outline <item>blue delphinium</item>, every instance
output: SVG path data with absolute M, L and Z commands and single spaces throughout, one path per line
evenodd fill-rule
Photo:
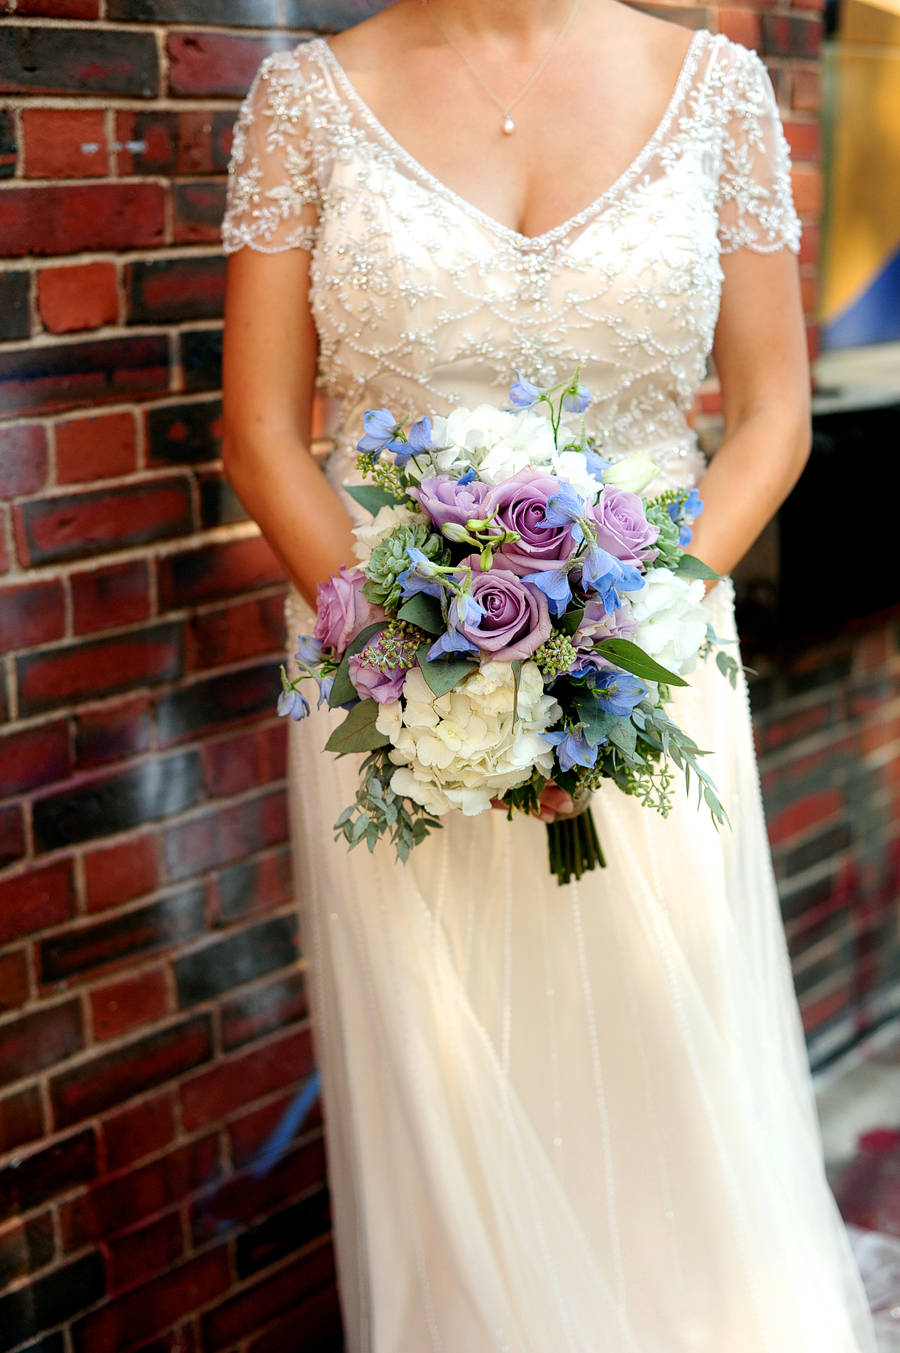
M 622 718 L 629 718 L 632 711 L 647 693 L 645 685 L 636 677 L 620 671 L 599 672 L 589 683 L 601 709 Z
M 590 768 L 595 764 L 599 747 L 591 745 L 586 738 L 583 724 L 579 723 L 568 729 L 550 732 L 545 732 L 540 735 L 544 741 L 556 746 L 560 768 L 564 773 L 576 765 Z
M 557 618 L 563 615 L 572 598 L 572 591 L 568 579 L 568 574 L 575 561 L 568 561 L 555 570 L 543 571 L 525 575 L 522 581 L 533 585 L 546 596 L 550 613 Z
M 562 399 L 562 406 L 564 410 L 570 413 L 580 414 L 584 412 L 591 402 L 592 397 L 586 385 L 579 383 L 566 390 Z
M 541 389 L 523 377 L 517 368 L 516 372 L 518 379 L 510 388 L 509 395 L 510 401 L 515 408 L 522 410 L 530 409 L 541 400 L 543 393 Z
M 432 431 L 431 422 L 426 416 L 412 424 L 407 442 L 401 442 L 393 447 L 396 454 L 396 464 L 404 468 L 410 459 L 419 454 L 423 454 L 432 450 Z
M 679 527 L 679 546 L 684 550 L 690 543 L 693 536 L 692 526 L 686 518 L 694 519 L 703 512 L 704 505 L 696 488 L 692 488 L 684 502 L 675 501 L 668 504 L 667 511 L 670 518 Z
M 308 716 L 310 712 L 310 705 L 300 691 L 293 689 L 287 689 L 282 691 L 277 704 L 277 714 L 282 717 L 289 716 L 295 721 L 299 721 Z
M 384 408 L 365 412 L 363 416 L 364 435 L 357 444 L 357 449 L 360 454 L 371 454 L 377 458 L 383 450 L 401 451 L 407 444 L 398 438 L 402 424 L 398 424 L 390 410 Z

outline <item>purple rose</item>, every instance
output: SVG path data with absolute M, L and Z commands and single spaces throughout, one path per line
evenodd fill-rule
M 317 593 L 317 618 L 313 636 L 325 648 L 333 649 L 341 655 L 353 638 L 370 623 L 385 617 L 383 609 L 370 603 L 361 590 L 366 580 L 363 568 L 356 566 L 349 568 L 341 564 L 338 575 L 331 573 L 328 583 L 319 583 Z
M 505 544 L 502 549 L 507 568 L 519 575 L 553 570 L 570 558 L 576 547 L 570 524 L 543 528 L 547 501 L 560 490 L 557 478 L 528 466 L 499 485 L 490 489 L 483 506 L 485 516 L 495 511 L 497 524 L 519 533 L 519 541 Z
M 457 627 L 460 634 L 495 661 L 511 661 L 528 658 L 551 636 L 551 625 L 546 597 L 537 588 L 523 581 L 509 569 L 493 567 L 487 572 L 480 571 L 479 556 L 473 554 L 463 562 L 472 568 L 472 593 L 483 609 L 483 616 L 475 623 L 460 622 Z
M 598 528 L 597 544 L 621 562 L 636 566 L 656 558 L 658 551 L 652 548 L 659 535 L 659 528 L 647 521 L 642 498 L 624 489 L 609 486 L 603 489 L 596 504 L 589 511 Z
M 490 486 L 476 479 L 466 484 L 447 476 L 423 478 L 418 487 L 409 490 L 440 531 L 447 524 L 452 523 L 464 526 L 469 519 L 481 519 L 486 515 L 482 509 L 482 503 Z
M 379 703 L 390 703 L 400 698 L 408 669 L 399 667 L 389 669 L 386 673 L 375 667 L 362 663 L 364 653 L 351 656 L 348 663 L 350 680 L 359 695 L 363 699 L 370 698 Z

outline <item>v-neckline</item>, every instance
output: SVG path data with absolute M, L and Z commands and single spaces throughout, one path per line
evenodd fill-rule
M 675 86 L 661 118 L 653 133 L 619 176 L 588 205 L 562 223 L 538 235 L 530 236 L 504 224 L 457 193 L 427 169 L 398 142 L 378 118 L 359 93 L 327 41 L 323 38 L 314 39 L 311 45 L 324 52 L 326 61 L 348 101 L 355 105 L 362 118 L 401 162 L 417 176 L 491 230 L 509 239 L 522 249 L 535 250 L 563 238 L 602 209 L 643 166 L 664 137 L 694 75 L 704 37 L 714 41 L 708 30 L 699 28 L 693 35 L 684 56 Z

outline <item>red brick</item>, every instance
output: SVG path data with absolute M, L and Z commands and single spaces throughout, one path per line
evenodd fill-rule
M 0 652 L 26 648 L 62 637 L 65 631 L 65 605 L 62 584 L 58 579 L 0 588 Z
M 0 252 L 8 257 L 61 255 L 91 250 L 119 250 L 154 247 L 164 242 L 164 190 L 159 184 L 128 184 L 10 188 L 0 195 Z
M 107 639 L 71 644 L 36 655 L 17 659 L 17 667 L 20 709 L 23 714 L 34 714 L 59 705 L 118 692 L 131 686 L 173 680 L 181 674 L 180 632 L 171 625 L 158 626 Z
M 305 1192 L 315 1185 L 324 1183 L 326 1176 L 324 1141 L 319 1137 L 281 1157 L 276 1164 L 261 1177 L 257 1177 L 251 1172 L 227 1180 L 210 1196 L 199 1199 L 192 1207 L 191 1229 L 194 1243 L 198 1245 L 220 1233 L 224 1225 L 246 1222 L 279 1208 L 287 1201 Z
M 220 1016 L 223 1048 L 230 1051 L 275 1031 L 296 1023 L 308 1015 L 308 1006 L 305 982 L 302 973 L 292 972 L 275 980 L 252 987 L 223 1002 Z
M 153 722 L 151 701 L 142 696 L 117 705 L 108 705 L 94 711 L 77 713 L 75 717 L 75 764 L 77 769 L 88 769 L 133 756 L 150 748 L 153 734 Z
M 791 176 L 796 209 L 801 216 L 820 212 L 823 204 L 824 190 L 822 171 L 817 168 L 804 165 L 794 165 Z
M 823 105 L 821 74 L 817 67 L 803 67 L 795 66 L 792 71 L 792 107 L 799 111 L 820 113 Z
M 221 223 L 225 205 L 225 183 L 207 180 L 181 182 L 173 186 L 173 207 L 174 215 L 173 236 L 175 244 L 198 243 L 217 243 L 221 236 Z
M 22 113 L 25 161 L 24 173 L 26 178 L 85 178 L 107 176 L 107 147 L 104 110 L 100 109 L 64 109 L 26 108 Z
M 822 23 L 818 18 L 796 15 L 783 15 L 763 14 L 762 19 L 762 36 L 763 48 L 767 56 L 815 59 L 819 56 L 822 33 Z
M 216 1120 L 254 1100 L 308 1076 L 313 1068 L 312 1049 L 309 1029 L 293 1032 L 263 1047 L 220 1063 L 182 1083 L 180 1090 L 184 1126 L 189 1132 Z
M 224 871 L 213 881 L 211 907 L 214 924 L 223 925 L 253 914 L 275 908 L 291 901 L 294 897 L 290 850 L 280 850 L 262 858 L 240 863 Z
M 230 1280 L 227 1252 L 224 1245 L 196 1258 L 150 1283 L 114 1301 L 76 1322 L 73 1328 L 74 1345 L 77 1353 L 125 1353 L 227 1290 Z
M 256 1108 L 234 1119 L 227 1128 L 231 1157 L 236 1167 L 240 1168 L 253 1161 L 282 1118 L 285 1111 L 295 1098 L 292 1092 L 261 1107 Z M 313 1115 L 304 1127 L 309 1126 Z
M 26 843 L 22 810 L 22 804 L 10 804 L 0 810 L 0 869 L 23 858 L 26 853 Z
M 173 1139 L 175 1132 L 171 1097 L 165 1092 L 104 1119 L 102 1129 L 106 1150 L 106 1163 L 110 1171 L 118 1170 L 168 1145 Z
M 188 877 L 231 862 L 286 840 L 288 835 L 286 792 L 280 789 L 217 811 L 205 814 L 168 829 L 165 835 L 165 850 L 169 876 L 174 880 Z
M 304 1302 L 301 1306 L 280 1320 L 249 1346 L 248 1353 L 292 1353 L 301 1348 L 327 1353 L 329 1349 L 342 1347 L 342 1330 L 340 1305 L 336 1286 L 330 1284 Z
M 171 609 L 227 598 L 242 592 L 265 587 L 282 581 L 284 576 L 280 565 L 263 537 L 256 537 L 227 543 L 207 545 L 170 555 L 158 562 L 158 584 L 161 609 Z
M 821 154 L 821 127 L 819 121 L 806 120 L 802 121 L 788 117 L 784 122 L 784 131 L 790 147 L 792 159 L 817 162 Z
M 266 653 L 283 654 L 285 642 L 284 597 L 280 595 L 244 602 L 192 617 L 188 627 L 188 670 L 201 670 L 242 661 Z
M 180 1217 L 175 1213 L 170 1213 L 107 1245 L 110 1290 L 120 1292 L 145 1282 L 169 1268 L 183 1257 L 183 1241 Z
M 99 17 L 99 0 L 18 0 L 15 11 L 17 16 L 91 20 Z
M 0 1155 L 41 1137 L 44 1132 L 43 1109 L 39 1086 L 33 1085 L 0 1098 Z M 0 1211 L 4 1201 L 0 1193 Z M 17 1209 L 15 1198 L 13 1212 Z M 8 1210 L 4 1215 L 11 1215 Z
M 717 31 L 732 40 L 738 42 L 751 49 L 756 50 L 761 46 L 761 32 L 759 15 L 752 10 L 740 8 L 728 8 L 716 7 Z
M 791 742 L 799 741 L 827 727 L 834 722 L 835 714 L 830 700 L 825 702 L 777 719 L 761 728 L 758 737 L 761 751 L 770 751 Z
M 188 483 L 183 476 L 138 484 L 50 496 L 18 505 L 14 511 L 18 553 L 25 567 L 77 558 L 99 552 L 145 544 L 190 532 L 193 522 Z
M 219 1173 L 218 1144 L 215 1133 L 182 1147 L 152 1162 L 113 1179 L 101 1180 L 90 1192 L 62 1206 L 60 1210 L 61 1228 L 65 1250 L 71 1251 L 124 1230 L 169 1208 L 217 1177 Z
M 226 172 L 232 141 L 233 114 L 229 110 L 211 111 L 201 109 L 177 113 L 153 110 L 124 111 L 117 114 L 117 141 L 124 147 L 118 154 L 118 171 L 120 175 L 145 174 L 174 174 L 188 176 Z M 128 150 L 128 142 L 144 142 L 143 150 Z
M 129 411 L 69 420 L 56 426 L 57 481 L 62 484 L 87 481 L 129 474 L 136 468 L 136 431 L 134 417 Z
M 775 845 L 813 826 L 820 826 L 843 808 L 843 799 L 839 790 L 832 788 L 808 794 L 791 804 L 776 815 L 770 816 L 767 820 L 768 833 L 771 844 Z
M 63 719 L 52 723 L 11 733 L 0 738 L 0 797 L 16 794 L 65 778 L 70 772 L 69 729 Z
M 297 40 L 286 36 L 249 37 L 184 31 L 170 33 L 167 42 L 169 61 L 169 86 L 171 94 L 205 97 L 215 96 L 242 97 L 249 87 L 260 61 L 271 52 L 293 47 Z
M 167 993 L 165 973 L 162 968 L 156 968 L 94 990 L 90 996 L 95 1037 L 100 1040 L 125 1034 L 142 1025 L 163 1017 L 167 1012 Z
M 13 1162 L 9 1162 L 0 1172 L 0 1217 L 16 1216 L 54 1197 L 96 1177 L 96 1145 L 93 1130 L 86 1129 L 61 1141 L 57 1141 Z M 27 1093 L 36 1093 L 33 1087 Z
M 55 413 L 87 406 L 117 403 L 166 394 L 169 388 L 170 357 L 168 337 L 163 333 L 148 333 L 139 336 L 103 338 L 0 350 L 0 405 L 9 417 Z
M 29 973 L 26 949 L 22 948 L 0 955 L 0 1013 L 5 1013 L 21 1006 L 27 1001 L 29 994 Z
M 157 883 L 156 839 L 154 834 L 149 833 L 121 843 L 87 852 L 84 859 L 89 911 L 96 911 L 128 901 L 153 890 Z
M 54 1006 L 37 1009 L 0 1025 L 0 1084 L 7 1084 L 33 1075 L 37 1072 L 64 1060 L 81 1050 L 84 1044 L 80 1001 L 75 998 Z
M 66 920 L 73 914 L 75 900 L 70 861 L 60 861 L 48 866 L 19 873 L 0 882 L 0 943 L 39 931 Z
M 800 277 L 802 306 L 806 315 L 815 318 L 818 309 L 819 293 L 819 283 L 817 275 Z
M 71 576 L 74 628 L 76 635 L 106 628 L 130 624 L 148 618 L 151 611 L 149 566 L 147 560 L 132 560 L 125 563 L 94 570 L 75 573 Z
M 47 468 L 46 434 L 42 425 L 34 423 L 0 427 L 0 498 L 35 492 L 44 486 Z
M 206 784 L 210 797 L 222 797 L 237 794 L 253 787 L 284 778 L 286 771 L 286 755 L 287 749 L 286 730 L 282 721 L 267 728 L 255 730 L 206 746 L 203 751 Z
M 323 1244 L 302 1258 L 232 1297 L 203 1316 L 203 1347 L 209 1353 L 229 1347 L 274 1319 L 299 1306 L 307 1296 L 332 1284 L 334 1280 L 334 1261 L 331 1245 Z M 86 1348 L 83 1353 L 95 1353 Z
M 807 323 L 806 330 L 808 357 L 810 362 L 814 362 L 819 353 L 820 339 L 819 327 L 816 322 Z
M 110 324 L 115 324 L 118 318 L 118 297 L 116 267 L 112 262 L 96 262 L 86 264 L 42 269 L 38 278 L 39 312 L 45 329 L 54 334 L 94 329 Z

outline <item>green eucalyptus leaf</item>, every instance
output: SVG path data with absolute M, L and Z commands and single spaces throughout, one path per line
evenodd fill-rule
M 445 625 L 440 600 L 425 593 L 416 593 L 406 602 L 398 612 L 398 619 L 412 623 L 427 633 L 437 635 L 444 631 Z
M 352 499 L 375 517 L 382 506 L 398 506 L 404 504 L 404 500 L 398 498 L 380 486 L 374 485 L 360 485 L 358 486 L 345 486 L 345 490 Z
M 630 755 L 634 753 L 636 746 L 636 730 L 630 719 L 616 718 L 609 732 L 609 739 L 623 751 Z
M 380 706 L 373 700 L 364 700 L 350 710 L 346 718 L 340 726 L 332 732 L 326 744 L 326 749 L 341 755 L 371 750 L 389 744 L 389 737 L 377 730 L 376 723 Z
M 677 686 L 685 686 L 689 684 L 682 678 L 660 665 L 633 642 L 622 638 L 608 638 L 595 645 L 595 649 L 600 652 L 617 666 L 642 679 Z
M 362 651 L 374 635 L 384 628 L 387 622 L 382 620 L 366 627 L 351 641 L 337 670 L 328 701 L 330 707 L 336 708 L 357 697 L 357 693 L 351 682 L 349 674 L 349 658 Z
M 718 581 L 722 577 L 715 570 L 693 555 L 686 553 L 680 559 L 675 572 L 681 576 L 693 579 L 710 580 Z
M 618 717 L 604 710 L 593 700 L 581 700 L 576 702 L 576 708 L 579 720 L 585 725 L 585 735 L 589 743 L 593 746 L 598 746 L 608 737 L 613 726 L 617 721 Z
M 448 693 L 467 675 L 478 668 L 478 663 L 462 659 L 439 659 L 428 662 L 426 655 L 429 646 L 423 645 L 418 652 L 419 664 L 428 686 L 438 698 Z

